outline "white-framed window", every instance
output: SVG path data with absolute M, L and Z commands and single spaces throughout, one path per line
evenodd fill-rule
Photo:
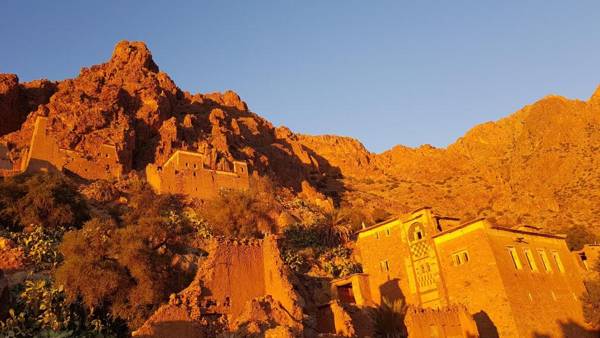
M 552 268 L 546 252 L 542 249 L 539 249 L 538 252 L 540 256 L 542 263 L 546 272 L 552 272 Z
M 513 247 L 508 247 L 508 250 L 514 265 L 517 270 L 521 270 L 522 268 L 522 264 L 518 255 L 517 250 Z
M 564 273 L 565 271 L 565 269 L 560 257 L 559 253 L 553 250 L 552 255 L 558 268 L 559 272 Z
M 532 251 L 529 249 L 525 249 L 524 251 L 527 262 L 529 266 L 532 271 L 537 272 L 538 270 L 538 268 L 534 258 L 533 255 Z
M 452 254 L 452 258 L 453 264 L 454 266 L 458 266 L 466 264 L 470 259 L 470 258 L 469 254 L 467 250 L 463 250 Z

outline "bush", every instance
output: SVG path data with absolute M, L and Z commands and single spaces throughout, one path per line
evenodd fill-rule
M 352 250 L 348 248 L 340 246 L 329 250 L 322 254 L 319 259 L 321 262 L 322 267 L 332 278 L 341 278 L 354 273 L 362 272 L 362 266 L 352 258 Z
M 78 227 L 89 218 L 89 211 L 84 199 L 77 191 L 76 187 L 65 177 L 59 174 L 43 174 L 16 176 L 4 182 L 0 182 L 0 221 L 10 227 L 18 229 L 34 224 L 38 224 L 47 227 Z
M 88 337 L 117 336 L 123 328 L 105 316 L 93 313 L 86 313 L 80 303 L 72 303 L 68 302 L 61 286 L 57 287 L 49 280 L 42 279 L 38 280 L 26 280 L 24 284 L 13 290 L 15 294 L 14 301 L 9 312 L 9 317 L 4 321 L 0 321 L 0 335 L 4 337 Z
M 198 211 L 199 215 L 206 219 L 210 225 L 213 233 L 230 237 L 260 237 L 264 234 L 276 232 L 276 222 L 271 215 L 281 208 L 275 198 L 275 194 L 269 182 L 265 179 L 253 180 L 252 189 L 249 191 L 233 190 L 222 190 L 217 198 L 206 203 L 203 209 Z
M 571 251 L 577 250 L 581 250 L 585 244 L 592 244 L 598 242 L 598 236 L 588 230 L 585 226 L 579 225 L 575 225 L 565 230 L 567 244 Z
M 47 228 L 38 225 L 31 226 L 28 232 L 11 232 L 6 235 L 17 243 L 24 251 L 27 260 L 33 264 L 35 271 L 41 271 L 55 268 L 60 262 L 62 258 L 58 249 L 59 244 L 65 231 L 64 227 Z

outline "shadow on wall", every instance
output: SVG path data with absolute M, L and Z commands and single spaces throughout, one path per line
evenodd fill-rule
M 405 297 L 402 292 L 400 288 L 400 283 L 399 279 L 391 279 L 384 283 L 379 286 L 380 295 L 381 299 L 380 300 L 380 305 L 386 298 L 390 302 L 400 301 L 405 305 Z
M 595 330 L 591 330 L 576 323 L 572 321 L 567 322 L 559 322 L 561 329 L 562 333 L 562 337 L 567 338 L 595 338 L 600 337 L 600 331 Z M 534 338 L 552 338 L 552 336 L 548 334 L 535 332 L 533 335 Z
M 492 338 L 499 338 L 499 334 L 497 328 L 489 316 L 484 310 L 474 314 L 473 317 L 477 326 L 478 331 L 481 337 Z

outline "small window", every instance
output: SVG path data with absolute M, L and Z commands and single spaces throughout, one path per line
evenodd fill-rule
M 378 239 L 380 239 L 380 235 L 379 232 L 376 232 L 375 234 L 375 238 Z
M 391 230 L 389 228 L 387 229 L 386 230 L 386 236 L 388 236 L 388 238 L 391 234 Z
M 529 266 L 532 271 L 537 272 L 538 270 L 537 266 L 532 253 L 530 249 L 525 249 L 524 252 Z
M 423 235 L 421 231 L 417 231 L 416 236 L 417 236 L 417 240 L 421 240 L 423 237 Z
M 467 250 L 463 250 L 452 255 L 452 259 L 454 266 L 458 266 L 466 264 L 469 260 L 469 255 Z
M 389 264 L 387 260 L 385 260 L 380 262 L 380 267 L 382 272 L 389 272 Z
M 513 247 L 509 247 L 508 249 L 514 265 L 517 270 L 521 270 L 522 269 L 522 265 L 517 253 L 516 249 Z
M 552 255 L 554 259 L 559 271 L 562 273 L 566 272 L 565 271 L 564 266 L 562 263 L 560 256 L 558 252 L 552 252 Z
M 586 252 L 581 252 L 580 254 L 579 252 L 580 259 L 583 265 L 586 270 L 589 270 L 589 267 L 587 263 L 588 258 L 587 257 L 585 253 Z
M 552 270 L 548 257 L 545 251 L 543 250 L 538 250 L 538 252 L 541 258 L 542 263 L 546 272 L 551 272 Z

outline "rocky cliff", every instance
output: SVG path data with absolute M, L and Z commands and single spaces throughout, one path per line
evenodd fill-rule
M 425 205 L 433 206 L 440 212 L 465 218 L 485 216 L 505 225 L 528 223 L 555 229 L 574 224 L 596 226 L 600 221 L 600 89 L 587 101 L 570 100 L 559 96 L 548 96 L 501 120 L 478 125 L 444 150 L 427 145 L 416 148 L 397 146 L 381 154 L 370 153 L 358 140 L 344 137 L 298 135 L 284 127 L 276 127 L 253 112 L 234 92 L 194 94 L 183 91 L 156 65 L 149 50 L 142 42 L 121 41 L 115 48 L 111 58 L 106 63 L 82 69 L 77 78 L 54 82 L 43 80 L 20 84 L 16 75 L 0 74 L 0 142 L 8 146 L 11 160 L 18 163 L 27 149 L 36 117 L 48 116 L 50 131 L 64 148 L 95 156 L 99 144 L 116 145 L 124 165 L 130 170 L 142 170 L 150 163 L 162 165 L 176 148 L 205 153 L 215 168 L 235 159 L 246 160 L 252 170 L 272 177 L 279 183 L 298 193 L 303 191 L 314 196 L 319 191 L 361 208 L 382 207 L 395 212 L 404 212 Z
M 0 141 L 8 145 L 13 161 L 19 162 L 26 152 L 37 116 L 48 117 L 49 133 L 60 141 L 59 147 L 86 154 L 93 159 L 100 144 L 115 145 L 125 168 L 143 170 L 150 162 L 161 166 L 176 149 L 201 152 L 209 156 L 213 167 L 226 165 L 235 159 L 248 161 L 249 166 L 260 173 L 272 176 L 282 184 L 298 192 L 303 190 L 315 193 L 312 187 L 319 184 L 319 162 L 296 140 L 296 136 L 285 128 L 274 128 L 272 124 L 249 110 L 246 104 L 233 92 L 201 94 L 190 94 L 179 89 L 166 73 L 160 71 L 145 43 L 123 41 L 117 44 L 110 60 L 106 63 L 82 69 L 78 77 L 52 83 L 52 90 L 33 104 L 29 104 L 22 97 L 35 97 L 31 92 L 45 86 L 50 87 L 47 82 L 35 82 L 19 85 L 16 76 L 7 73 L 0 78 L 0 121 L 8 121 L 0 132 Z
M 348 192 L 346 199 L 368 204 L 387 202 L 395 211 L 407 211 L 425 205 L 434 206 L 439 212 L 466 218 L 484 216 L 504 225 L 533 224 L 556 230 L 576 223 L 595 228 L 600 222 L 600 88 L 588 102 L 571 100 L 558 96 L 548 96 L 499 121 L 486 123 L 475 127 L 447 148 L 440 149 L 425 145 L 418 148 L 399 146 L 380 154 L 370 153 L 354 140 L 340 137 L 321 136 L 305 137 L 300 140 L 307 146 L 340 169 Z

